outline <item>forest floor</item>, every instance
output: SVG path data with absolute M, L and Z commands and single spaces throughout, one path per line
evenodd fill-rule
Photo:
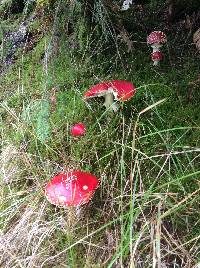
M 168 34 L 168 43 L 161 48 L 165 58 L 158 67 L 153 66 L 150 57 L 151 50 L 146 43 L 146 35 L 137 33 L 132 36 L 134 40 L 132 50 L 128 52 L 127 45 L 120 35 L 113 35 L 108 26 L 102 35 L 96 34 L 95 29 L 88 31 L 83 18 L 79 18 L 73 26 L 76 30 L 70 33 L 70 14 L 60 16 L 58 8 L 54 17 L 43 17 L 38 10 L 28 22 L 28 32 L 25 43 L 14 51 L 13 62 L 1 66 L 0 81 L 0 133 L 1 137 L 0 170 L 0 267 L 7 268 L 53 267 L 88 268 L 119 267 L 141 268 L 154 267 L 195 267 L 200 260 L 199 250 L 200 228 L 200 181 L 200 78 L 200 56 L 189 36 L 185 43 L 180 42 L 187 33 L 174 31 Z M 90 172 L 100 179 L 101 183 L 90 203 L 72 212 L 67 209 L 51 205 L 44 196 L 44 186 L 56 173 L 79 169 Z M 88 88 L 97 83 L 116 79 L 131 81 L 137 87 L 137 92 L 131 100 L 121 104 L 118 112 L 112 113 L 106 110 L 101 99 L 84 102 L 83 95 Z M 16 31 L 23 20 L 23 16 L 14 16 L 1 21 L 1 28 L 8 32 Z M 86 135 L 80 138 L 73 138 L 70 133 L 71 125 L 82 121 L 87 127 Z M 5 44 L 2 60 L 12 45 L 12 39 L 10 44 Z

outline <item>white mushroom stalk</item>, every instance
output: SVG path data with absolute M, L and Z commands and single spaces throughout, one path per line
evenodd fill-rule
M 151 46 L 153 50 L 153 52 L 161 51 L 160 50 L 160 49 L 162 46 L 162 44 L 157 43 L 152 45 Z
M 105 95 L 104 96 L 105 100 L 104 105 L 105 106 L 107 110 L 111 108 L 114 112 L 117 112 L 118 108 L 119 110 L 119 106 L 114 100 L 114 92 L 112 87 L 108 88 L 108 89 Z
M 156 60 L 153 62 L 153 66 L 158 66 L 160 61 L 161 60 Z

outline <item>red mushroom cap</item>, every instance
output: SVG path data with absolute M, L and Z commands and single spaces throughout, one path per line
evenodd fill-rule
M 130 82 L 121 80 L 114 80 L 109 82 L 109 87 L 112 87 L 114 91 L 115 98 L 121 101 L 125 101 L 129 99 L 134 96 L 135 92 L 136 94 L 136 89 L 134 85 Z
M 158 60 L 159 61 L 163 59 L 163 55 L 162 52 L 158 51 L 156 51 L 151 54 L 151 58 L 153 61 L 157 61 Z
M 98 84 L 90 88 L 84 95 L 85 98 L 95 97 L 97 96 L 101 96 L 105 95 L 107 91 L 108 91 L 112 92 L 117 100 L 118 100 L 124 101 L 130 99 L 135 94 L 136 90 L 135 86 L 130 82 L 121 80 L 112 80 L 114 81 L 110 81 Z
M 102 83 L 100 83 L 92 87 L 86 92 L 85 91 L 84 97 L 87 98 L 99 96 L 103 96 L 105 94 L 109 87 L 108 83 L 104 82 Z
M 86 128 L 84 124 L 82 123 L 78 123 L 74 125 L 71 127 L 71 135 L 74 136 L 81 136 L 85 135 L 86 131 Z
M 158 43 L 163 44 L 167 42 L 167 40 L 166 36 L 163 32 L 159 31 L 155 31 L 151 33 L 147 38 L 147 44 L 151 44 L 149 45 L 156 43 Z
M 61 173 L 56 176 L 46 185 L 45 190 L 45 195 L 50 203 L 56 205 L 65 207 L 72 206 L 79 206 L 88 203 L 91 199 L 93 195 L 99 184 L 99 180 L 93 175 L 87 172 L 79 171 L 73 171 L 65 174 Z

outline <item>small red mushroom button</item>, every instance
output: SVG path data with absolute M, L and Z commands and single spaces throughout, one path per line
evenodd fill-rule
M 78 123 L 74 125 L 71 127 L 71 135 L 74 136 L 84 136 L 86 133 L 86 126 L 82 123 Z
M 157 66 L 159 62 L 163 59 L 163 55 L 162 52 L 158 51 L 155 51 L 157 52 L 153 52 L 151 55 L 151 58 L 153 62 L 153 65 L 156 66 Z
M 99 184 L 99 180 L 93 175 L 87 172 L 79 171 L 74 171 L 66 173 L 61 173 L 56 176 L 46 185 L 45 190 L 45 195 L 49 202 L 54 205 L 66 207 L 76 206 L 80 206 L 89 202 L 93 196 Z

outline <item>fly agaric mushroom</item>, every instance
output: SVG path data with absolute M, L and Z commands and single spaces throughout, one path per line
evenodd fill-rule
M 153 52 L 159 51 L 163 44 L 165 44 L 167 41 L 166 35 L 161 31 L 153 31 L 147 38 L 147 44 L 151 46 L 153 48 Z
M 71 135 L 74 136 L 81 136 L 85 135 L 86 131 L 86 128 L 84 124 L 82 123 L 78 123 L 74 125 L 71 127 Z
M 133 97 L 136 92 L 136 90 L 135 86 L 131 83 L 127 81 L 119 80 L 112 80 L 114 81 L 103 82 L 105 83 L 100 83 L 92 87 L 84 94 L 84 98 L 87 99 L 95 97 L 99 97 L 103 96 L 105 99 L 104 106 L 105 104 L 106 109 L 112 108 L 112 109 L 115 113 L 118 109 L 118 105 L 114 102 L 114 99 L 120 101 L 124 101 L 128 100 L 132 97 Z
M 151 54 L 151 58 L 153 62 L 153 65 L 156 66 L 157 66 L 159 62 L 163 59 L 163 55 L 162 52 L 158 51 L 156 51 Z
M 99 180 L 93 175 L 87 172 L 79 171 L 72 171 L 67 173 L 61 173 L 56 176 L 46 185 L 45 190 L 45 195 L 50 203 L 58 206 L 69 207 L 75 206 L 75 207 L 83 205 L 89 202 L 93 195 L 99 184 Z

